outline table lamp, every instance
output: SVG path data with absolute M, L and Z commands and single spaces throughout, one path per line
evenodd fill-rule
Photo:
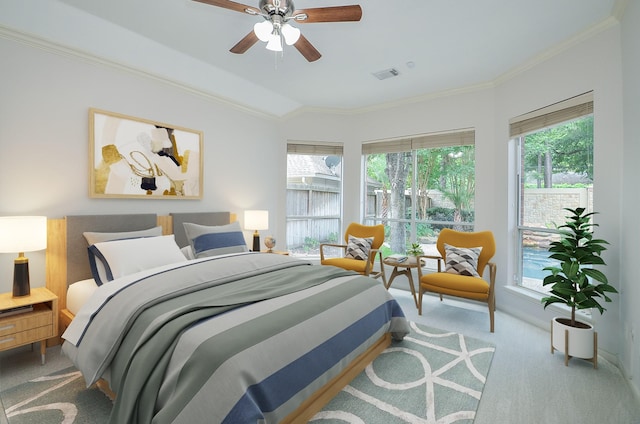
M 0 217 L 0 253 L 19 253 L 14 262 L 13 295 L 15 297 L 26 296 L 30 294 L 30 287 L 28 263 L 28 258 L 24 256 L 24 252 L 28 252 L 46 249 L 47 245 L 47 218 L 44 216 L 10 216 L 6 217 Z
M 244 228 L 250 230 L 254 230 L 253 239 L 253 246 L 252 251 L 256 252 L 260 252 L 260 239 L 259 230 L 264 230 L 268 229 L 269 222 L 268 211 L 266 210 L 247 210 L 244 214 Z

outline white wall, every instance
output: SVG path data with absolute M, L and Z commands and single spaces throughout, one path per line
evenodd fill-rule
M 624 139 L 622 167 L 623 171 L 622 186 L 623 193 L 628 194 L 622 197 L 621 222 L 622 242 L 620 248 L 620 278 L 623 283 L 620 297 L 622 338 L 621 363 L 637 392 L 640 393 L 640 309 L 637 303 L 640 299 L 640 284 L 638 280 L 638 240 L 640 236 L 640 220 L 638 214 L 640 207 L 639 185 L 640 179 L 640 168 L 638 164 L 640 157 L 640 88 L 640 23 L 640 1 L 629 1 L 622 23 L 622 45 L 624 97 Z
M 262 233 L 278 235 L 279 227 L 277 194 L 280 190 L 278 171 L 283 156 L 279 150 L 278 122 L 270 118 L 236 108 L 217 100 L 193 94 L 163 82 L 80 58 L 0 37 L 0 56 L 3 60 L 0 82 L 0 215 L 42 214 L 51 217 L 89 213 L 152 212 L 160 214 L 185 211 L 213 211 L 228 210 L 238 213 L 241 221 L 244 209 L 270 209 L 270 229 Z M 204 131 L 204 194 L 202 200 L 89 199 L 89 151 L 88 110 L 92 107 L 179 126 Z M 18 254 L 0 254 L 0 292 L 11 291 L 13 260 Z M 44 285 L 44 252 L 29 252 L 32 287 Z

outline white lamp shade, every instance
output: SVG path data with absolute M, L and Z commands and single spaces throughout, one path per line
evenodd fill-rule
M 297 42 L 299 38 L 301 33 L 299 29 L 294 27 L 287 23 L 282 26 L 281 31 L 287 45 L 292 45 Z
M 46 249 L 47 245 L 47 218 L 44 216 L 10 216 L 8 217 L 0 217 L 0 253 L 17 253 L 34 251 Z
M 260 41 L 266 42 L 269 41 L 269 38 L 273 30 L 273 24 L 267 20 L 254 24 L 254 32 Z
M 244 214 L 244 225 L 245 229 L 250 230 L 265 230 L 269 228 L 269 218 L 267 210 L 247 210 Z
M 276 34 L 272 34 L 269 36 L 269 40 L 267 44 L 266 49 L 277 52 L 279 52 L 283 51 L 282 41 L 280 36 Z

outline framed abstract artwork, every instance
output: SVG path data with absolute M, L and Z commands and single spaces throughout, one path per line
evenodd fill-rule
M 192 199 L 201 199 L 203 191 L 203 167 L 202 158 L 203 132 L 91 108 L 89 112 L 90 156 L 90 197 L 113 198 Z

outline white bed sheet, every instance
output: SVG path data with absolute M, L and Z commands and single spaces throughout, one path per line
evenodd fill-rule
M 72 314 L 76 315 L 81 308 L 97 289 L 98 287 L 94 279 L 85 279 L 87 280 L 82 280 L 69 285 L 67 292 L 66 307 Z

